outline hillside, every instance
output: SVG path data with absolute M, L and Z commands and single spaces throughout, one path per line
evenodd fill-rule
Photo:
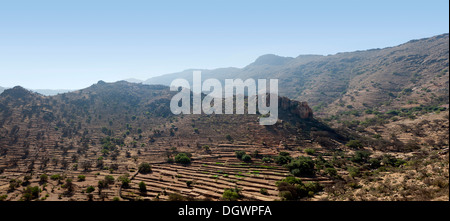
M 202 70 L 203 78 L 215 78 L 222 81 L 228 78 L 234 79 L 238 78 L 245 79 L 275 78 L 279 79 L 280 95 L 301 101 L 305 101 L 315 108 L 317 116 L 327 117 L 350 109 L 364 110 L 370 108 L 385 110 L 404 107 L 413 103 L 427 105 L 448 104 L 449 90 L 448 72 L 449 58 L 449 34 L 443 34 L 434 37 L 410 41 L 395 47 L 343 53 L 328 56 L 312 55 L 301 55 L 295 58 L 290 58 L 273 55 L 263 55 L 253 63 L 243 68 L 226 68 L 211 70 Z M 169 85 L 172 80 L 176 78 L 192 79 L 192 69 L 181 72 L 152 78 L 143 83 L 150 84 L 160 84 Z
M 98 191 L 98 195 L 90 196 L 83 191 L 90 185 L 97 186 L 97 182 L 110 175 L 117 179 L 122 176 L 128 176 L 138 171 L 138 165 L 144 162 L 150 163 L 154 169 L 159 168 L 161 175 L 170 172 L 174 166 L 167 162 L 174 153 L 183 152 L 189 154 L 193 160 L 192 167 L 180 167 L 189 170 L 213 161 L 233 164 L 239 164 L 233 152 L 243 150 L 248 153 L 258 153 L 250 166 L 255 166 L 254 171 L 274 167 L 281 174 L 265 185 L 273 189 L 269 196 L 260 195 L 259 200 L 273 200 L 278 198 L 274 182 L 286 176 L 286 169 L 273 163 L 263 164 L 259 156 L 276 156 L 280 150 L 297 150 L 298 146 L 304 148 L 317 146 L 319 137 L 334 148 L 343 145 L 347 139 L 330 128 L 312 118 L 312 111 L 306 104 L 280 97 L 280 120 L 275 126 L 259 126 L 258 115 L 173 115 L 169 108 L 170 99 L 174 94 L 167 86 L 137 84 L 125 82 L 107 83 L 101 81 L 88 88 L 54 96 L 44 96 L 27 90 L 19 86 L 6 90 L 0 96 L 0 172 L 3 176 L 0 180 L 0 195 L 6 193 L 8 200 L 17 200 L 23 197 L 20 187 L 24 179 L 45 189 L 39 181 L 42 174 L 63 176 L 58 182 L 47 181 L 53 186 L 52 191 L 47 187 L 46 193 L 51 200 L 86 200 L 91 197 L 96 200 L 113 198 L 128 194 L 128 190 L 120 191 L 119 179 L 114 186 Z M 208 197 L 218 199 L 221 195 L 204 193 L 210 184 L 202 184 L 198 179 L 196 194 L 191 195 L 197 198 Z M 54 190 L 68 178 L 75 181 L 79 175 L 87 176 L 86 181 L 69 183 L 74 189 L 67 190 L 63 188 L 59 191 Z M 244 177 L 240 186 L 252 185 L 249 181 L 259 177 L 250 177 L 246 182 Z M 155 190 L 146 197 L 155 197 L 161 190 Z M 251 188 L 246 190 L 249 199 L 254 198 Z M 319 176 L 318 180 L 329 182 L 329 178 Z M 235 183 L 231 182 L 224 186 L 234 187 Z M 172 192 L 177 193 L 181 190 L 173 187 Z M 221 192 L 223 187 L 214 191 Z M 140 177 L 146 174 L 134 174 Z M 124 200 L 131 197 L 123 196 Z
M 263 126 L 259 124 L 260 114 L 173 115 L 170 109 L 170 102 L 175 93 L 170 91 L 168 85 L 175 78 L 192 79 L 192 70 L 156 77 L 142 83 L 134 79 L 112 83 L 99 82 L 85 89 L 48 96 L 16 86 L 0 93 L 0 201 L 35 200 L 65 201 L 136 200 L 215 200 L 259 200 L 263 201 L 292 200 L 374 201 L 379 200 L 425 201 L 438 200 L 448 201 L 449 154 L 449 118 L 448 33 L 430 38 L 414 40 L 395 47 L 344 53 L 326 56 L 302 55 L 295 58 L 266 55 L 260 57 L 244 68 L 226 68 L 202 71 L 203 79 L 268 78 L 279 78 L 279 119 L 275 125 Z

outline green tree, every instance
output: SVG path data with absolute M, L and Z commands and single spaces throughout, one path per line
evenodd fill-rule
M 175 162 L 178 163 L 185 165 L 187 165 L 191 163 L 191 160 L 187 153 L 178 153 L 175 157 Z
M 140 192 L 143 193 L 147 192 L 146 184 L 142 181 L 138 184 Z
M 118 181 L 122 182 L 121 183 L 121 185 L 123 188 L 127 188 L 129 187 L 129 183 L 132 181 L 129 179 L 129 175 L 127 174 L 123 175 L 118 177 Z
M 246 154 L 245 151 L 235 151 L 235 154 L 238 159 L 242 159 L 242 155 L 243 156 Z
M 144 162 L 140 164 L 138 168 L 138 171 L 141 173 L 145 174 L 150 173 L 152 172 L 151 165 L 148 163 L 146 163 Z
M 355 151 L 355 152 L 354 156 L 350 159 L 352 162 L 359 163 L 367 163 L 369 161 L 371 153 L 368 151 L 364 150 L 362 151 Z
M 90 193 L 94 191 L 95 191 L 95 187 L 91 186 L 88 186 L 86 190 L 86 193 Z
M 244 154 L 241 159 L 243 160 L 241 161 L 248 162 L 246 163 L 251 162 L 251 160 L 252 160 L 250 155 Z
M 48 175 L 44 174 L 43 173 L 40 177 L 40 183 L 47 183 L 48 181 Z
M 309 157 L 300 156 L 295 160 L 288 164 L 286 166 L 294 176 L 306 176 L 310 177 L 315 175 L 315 164 L 313 160 Z
M 39 194 L 41 190 L 40 189 L 38 186 L 30 187 L 32 186 L 27 186 L 23 191 L 22 195 L 22 199 L 26 201 L 31 201 L 31 200 L 39 198 Z
M 242 195 L 240 193 L 241 190 L 237 188 L 231 189 L 232 188 L 228 188 L 224 190 L 222 198 L 227 201 L 235 201 L 242 197 Z
M 284 165 L 290 163 L 292 161 L 292 157 L 288 154 L 290 153 L 284 152 L 280 152 L 278 156 L 275 157 L 275 163 L 277 163 L 279 165 Z
M 115 180 L 113 176 L 109 175 L 106 175 L 104 179 L 104 180 L 106 184 L 107 185 L 114 184 Z
M 86 176 L 84 175 L 79 175 L 78 177 L 78 181 L 80 181 L 81 182 L 86 180 Z

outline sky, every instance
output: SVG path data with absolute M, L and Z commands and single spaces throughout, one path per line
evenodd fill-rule
M 191 69 L 211 69 L 225 67 L 244 67 L 265 53 L 293 57 L 303 54 L 319 54 L 323 55 L 394 46 L 415 39 L 419 39 L 449 32 L 449 0 L 394 0 L 362 1 L 358 0 L 320 1 L 278 0 L 274 1 L 214 0 L 173 1 L 101 0 L 52 0 L 0 0 L 0 86 L 11 87 L 18 85 L 31 89 L 79 89 L 87 87 L 101 80 L 112 82 L 129 78 L 145 80 L 154 76 Z

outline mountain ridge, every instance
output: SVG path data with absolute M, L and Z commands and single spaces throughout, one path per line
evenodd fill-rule
M 427 88 L 437 97 L 428 99 L 423 104 L 444 102 L 448 96 L 448 83 L 445 79 L 448 74 L 449 52 L 448 45 L 449 33 L 433 36 L 433 37 L 411 40 L 397 46 L 375 49 L 361 50 L 353 52 L 345 52 L 327 56 L 317 55 L 300 55 L 295 58 L 286 58 L 275 55 L 264 55 L 259 57 L 252 63 L 242 68 L 227 68 L 207 70 L 201 70 L 204 79 L 215 78 L 220 80 L 241 78 L 245 80 L 249 78 L 258 79 L 279 79 L 279 92 L 281 96 L 285 96 L 291 99 L 308 102 L 311 106 L 317 106 L 320 114 L 331 115 L 339 111 L 346 111 L 346 106 L 350 105 L 357 109 L 372 108 L 377 108 L 392 100 L 393 107 L 397 108 L 406 105 L 408 101 L 416 99 L 415 94 L 401 94 L 403 89 L 414 88 Z M 192 72 L 187 71 L 154 77 L 144 81 L 144 84 L 158 84 L 169 85 L 174 78 L 182 78 L 192 82 Z M 425 79 L 432 79 L 440 86 L 434 86 Z M 330 107 L 325 109 L 319 107 Z

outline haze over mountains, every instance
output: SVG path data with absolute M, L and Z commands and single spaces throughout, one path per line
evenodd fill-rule
M 31 91 L 47 96 L 51 96 L 55 95 L 69 92 L 74 90 L 62 89 L 31 89 Z M 0 95 L 3 91 L 8 88 L 5 88 L 0 86 Z
M 258 79 L 265 79 L 274 78 L 279 79 L 279 94 L 293 99 L 307 102 L 312 106 L 318 106 L 317 110 L 328 106 L 336 111 L 343 110 L 349 105 L 357 108 L 378 107 L 388 102 L 397 107 L 401 106 L 412 100 L 416 100 L 425 90 L 429 95 L 421 101 L 427 103 L 440 103 L 448 100 L 449 34 L 443 34 L 436 36 L 417 40 L 413 40 L 395 47 L 343 53 L 328 56 L 314 55 L 301 55 L 295 58 L 278 56 L 270 54 L 261 56 L 254 62 L 243 68 L 222 68 L 211 70 L 201 70 L 203 79 L 214 78 L 221 80 L 240 78 L 244 80 L 249 78 Z M 183 78 L 192 82 L 192 70 L 186 70 L 181 72 L 163 75 L 145 80 L 143 84 L 158 84 L 169 85 L 175 78 Z

